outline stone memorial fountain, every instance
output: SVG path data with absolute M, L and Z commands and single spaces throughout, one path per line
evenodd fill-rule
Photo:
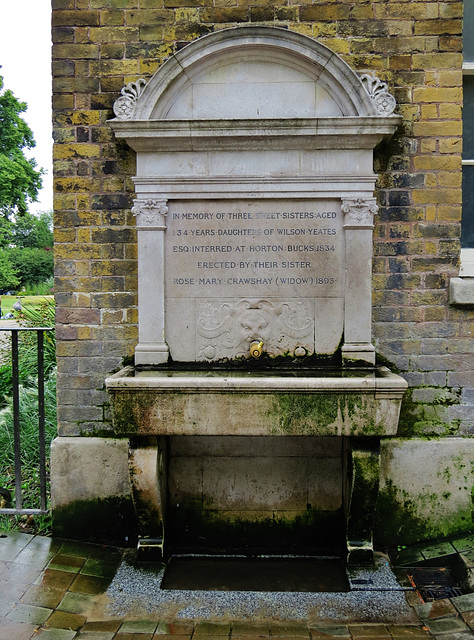
M 370 74 L 357 75 L 339 56 L 312 39 L 279 27 L 243 27 L 220 31 L 191 43 L 170 58 L 149 81 L 129 82 L 115 104 L 111 128 L 137 152 L 136 198 L 133 209 L 138 233 L 139 342 L 135 352 L 135 363 L 106 379 L 114 413 L 114 435 L 130 438 L 130 475 L 140 532 L 140 548 L 166 555 L 179 546 L 297 550 L 297 546 L 314 551 L 336 538 L 345 544 L 348 562 L 372 562 L 372 526 L 378 488 L 379 439 L 396 434 L 405 381 L 377 363 L 371 336 L 371 278 L 373 221 L 377 211 L 372 150 L 395 132 L 401 118 L 394 114 L 395 102 L 386 85 Z

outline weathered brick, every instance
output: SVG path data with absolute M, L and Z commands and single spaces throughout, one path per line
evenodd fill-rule
M 59 406 L 57 413 L 59 422 L 70 421 L 79 424 L 82 422 L 90 420 L 103 420 L 103 409 L 100 407 L 94 407 L 89 405 L 84 406 L 70 405 Z
M 75 141 L 75 130 L 72 128 L 56 128 L 53 132 L 53 140 L 57 143 L 70 143 Z M 70 167 L 68 163 L 67 165 L 68 171 L 70 171 Z
M 102 60 L 100 64 L 100 75 L 119 75 L 123 76 L 128 75 L 134 75 L 138 74 L 139 70 L 139 62 L 136 60 Z
M 350 5 L 331 3 L 332 4 L 310 5 L 302 6 L 300 10 L 300 21 L 327 21 L 346 20 L 349 18 L 351 9 Z
M 52 9 L 55 10 L 74 9 L 75 7 L 75 0 L 52 0 Z
M 415 204 L 425 204 L 429 203 L 448 204 L 455 204 L 461 202 L 461 191 L 458 189 L 447 189 L 438 189 L 422 190 L 420 189 L 413 192 L 413 200 Z
M 90 0 L 90 5 L 92 9 L 108 9 L 117 9 L 138 8 L 139 0 Z M 142 6 L 145 0 L 140 0 Z M 156 0 L 154 0 L 155 4 L 156 7 Z
M 414 167 L 418 170 L 442 170 L 446 171 L 459 170 L 461 166 L 461 156 L 452 156 L 448 157 L 438 156 L 431 154 L 426 156 L 421 155 L 414 158 Z
M 98 11 L 77 11 L 57 10 L 53 12 L 52 22 L 53 26 L 78 26 L 80 25 L 95 26 L 100 24 L 100 15 Z
M 374 17 L 382 20 L 399 18 L 406 19 L 419 20 L 427 17 L 428 11 L 428 2 L 383 2 L 381 3 L 374 3 Z
M 82 92 L 87 93 L 98 91 L 99 87 L 99 82 L 98 78 L 79 78 L 57 77 L 53 79 L 53 91 L 60 93 L 78 93 Z
M 433 20 L 419 20 L 414 23 L 414 31 L 415 35 L 448 35 L 452 34 L 457 35 L 462 33 L 462 21 L 458 19 L 444 20 L 437 19 Z
M 100 318 L 100 311 L 97 309 L 60 309 L 57 310 L 56 321 L 62 324 L 83 324 L 88 325 L 95 324 L 99 324 Z
M 120 26 L 124 25 L 124 12 L 119 10 L 107 10 L 103 11 L 100 11 L 100 26 Z
M 99 59 L 99 46 L 95 44 L 67 44 L 54 44 L 52 50 L 53 59 L 63 59 L 72 64 L 74 60 L 83 59 Z
M 244 7 L 225 7 L 221 8 L 207 8 L 202 10 L 201 15 L 201 20 L 203 23 L 242 22 L 249 20 L 249 10 Z
M 166 22 L 172 22 L 175 16 L 171 9 L 141 9 L 136 11 L 130 10 L 125 11 L 125 21 L 127 26 L 137 26 L 159 24 Z M 189 19 L 190 15 L 186 18 Z
M 338 35 L 343 36 L 353 36 L 366 37 L 371 36 L 380 37 L 388 35 L 388 26 L 383 20 L 359 20 L 355 21 L 341 21 L 338 25 Z
M 432 88 L 420 87 L 414 89 L 413 96 L 414 102 L 460 102 L 462 99 L 462 91 L 460 87 L 454 88 Z
M 439 50 L 443 52 L 453 51 L 458 52 L 462 52 L 462 38 L 459 34 L 459 36 L 439 36 Z
M 110 26 L 110 27 L 91 28 L 89 33 L 90 41 L 97 43 L 105 43 L 107 44 L 117 42 L 136 42 L 138 39 L 139 31 L 137 27 Z
M 113 293 L 93 293 L 91 297 L 91 306 L 99 308 L 126 308 L 130 306 L 135 306 L 137 301 L 136 299 L 136 295 L 132 293 Z
M 462 54 L 445 53 L 419 54 L 415 53 L 412 57 L 413 63 L 413 68 L 418 69 L 446 69 L 461 68 L 462 62 Z
M 53 151 L 53 157 L 57 159 L 78 158 L 88 158 L 100 155 L 100 147 L 94 144 L 79 143 L 56 145 Z
M 274 11 L 273 7 L 250 7 L 250 20 L 253 22 L 265 22 L 272 21 L 274 16 Z
M 295 6 L 277 6 L 274 8 L 275 14 L 275 21 L 297 21 L 299 18 L 299 7 Z

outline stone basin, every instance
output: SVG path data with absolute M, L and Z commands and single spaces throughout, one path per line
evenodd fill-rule
M 112 401 L 114 431 L 119 436 L 178 435 L 253 435 L 382 436 L 396 435 L 401 402 L 407 382 L 384 366 L 362 369 L 326 369 L 275 371 L 256 371 L 211 369 L 207 370 L 175 370 L 169 369 L 139 370 L 130 366 L 106 378 L 106 386 Z

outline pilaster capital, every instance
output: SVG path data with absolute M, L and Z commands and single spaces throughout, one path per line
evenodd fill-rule
M 148 199 L 138 199 L 134 200 L 134 205 L 131 211 L 137 220 L 137 228 L 145 230 L 166 230 L 166 218 L 168 211 L 167 202 L 166 198 L 150 198 Z
M 341 209 L 344 214 L 344 228 L 373 228 L 373 217 L 378 211 L 378 207 L 374 198 L 358 198 L 356 199 L 343 199 Z

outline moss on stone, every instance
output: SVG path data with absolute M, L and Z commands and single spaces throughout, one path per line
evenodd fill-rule
M 337 435 L 340 431 L 338 423 L 351 422 L 353 432 L 358 435 L 377 435 L 383 433 L 383 426 L 377 428 L 374 422 L 373 397 L 353 393 L 341 394 L 326 392 L 319 394 L 303 394 L 281 393 L 275 394 L 275 427 L 273 435 L 323 435 L 328 434 Z M 334 425 L 332 430 L 327 427 Z M 362 423 L 364 428 L 359 428 Z
M 467 511 L 460 509 L 457 514 L 450 510 L 443 519 L 432 517 L 433 511 L 441 501 L 449 500 L 450 494 L 445 492 L 439 494 L 435 492 L 421 491 L 416 496 L 396 489 L 391 481 L 388 481 L 384 489 L 380 491 L 378 499 L 374 532 L 374 538 L 377 545 L 392 547 L 396 545 L 403 545 L 436 539 L 453 535 L 459 535 L 472 530 L 472 520 Z M 422 519 L 420 513 L 426 514 Z
M 251 553 L 264 550 L 283 551 L 287 552 L 326 548 L 341 549 L 344 544 L 344 524 L 341 510 L 332 512 L 326 511 L 319 511 L 309 506 L 306 512 L 291 516 L 287 513 L 249 513 L 248 517 L 215 510 L 204 510 L 197 504 L 183 505 L 170 511 L 166 534 L 167 546 L 172 545 L 174 549 L 198 548 L 232 552 Z
M 78 500 L 62 506 L 56 506 L 53 510 L 53 535 L 57 537 L 121 546 L 135 546 L 137 538 L 137 531 L 136 520 L 131 497 L 110 497 L 106 499 Z
M 404 437 L 431 437 L 450 436 L 457 435 L 459 430 L 459 421 L 455 420 L 450 421 L 446 419 L 447 415 L 447 407 L 452 405 L 456 402 L 453 398 L 453 394 L 449 393 L 445 394 L 440 393 L 435 396 L 433 403 L 423 402 L 414 402 L 413 395 L 416 389 L 408 389 L 405 394 L 401 406 L 398 435 Z
M 318 432 L 320 428 L 332 424 L 337 420 L 338 414 L 338 398 L 333 394 L 308 395 L 304 394 L 278 393 L 276 396 L 277 405 L 276 416 L 276 421 L 278 425 L 275 432 L 287 435 L 310 435 Z

